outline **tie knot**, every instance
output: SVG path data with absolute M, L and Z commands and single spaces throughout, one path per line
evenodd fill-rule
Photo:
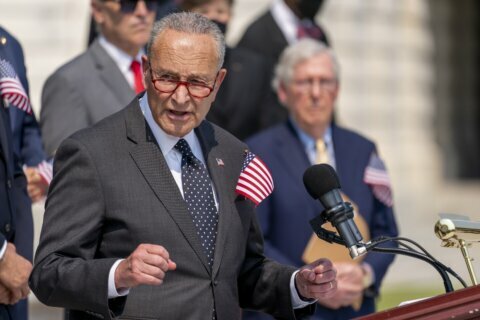
M 323 33 L 320 27 L 314 24 L 313 22 L 309 21 L 302 21 L 300 25 L 298 27 L 297 34 L 297 38 L 299 39 L 307 37 L 319 40 L 323 40 Z
M 141 67 L 141 63 L 140 62 L 136 60 L 132 60 L 130 67 L 131 70 L 134 76 L 134 89 L 137 94 L 145 90 L 145 88 L 143 84 L 143 79 Z
M 185 139 L 179 139 L 179 141 L 175 144 L 174 148 L 179 151 L 182 155 L 182 157 L 191 158 L 193 158 L 193 154 L 190 147 L 188 143 Z
M 319 163 L 329 163 L 329 158 L 325 141 L 323 139 L 320 139 L 316 140 L 316 162 Z
M 316 147 L 317 151 L 325 151 L 326 147 L 326 144 L 324 140 L 323 139 L 319 139 L 317 140 L 316 141 Z
M 140 62 L 136 60 L 132 60 L 130 67 L 130 68 L 134 73 L 141 72 L 141 66 Z

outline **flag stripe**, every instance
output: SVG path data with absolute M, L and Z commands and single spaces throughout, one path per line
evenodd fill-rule
M 46 181 L 49 185 L 53 177 L 53 169 L 51 164 L 45 161 L 44 161 L 40 163 L 37 168 L 39 173 L 45 181 Z
M 263 177 L 269 185 L 272 190 L 273 188 L 273 179 L 269 171 L 264 163 L 257 157 L 252 161 L 257 165 L 255 167 L 259 166 L 258 167 L 261 172 Z
M 259 193 L 255 188 L 250 185 L 239 182 L 237 186 L 238 189 L 248 193 L 255 197 L 255 198 L 260 199 L 262 199 L 266 197 L 266 195 Z M 261 200 L 259 200 L 260 203 Z
M 262 183 L 257 180 L 255 176 L 251 176 L 248 171 L 244 171 L 246 172 L 241 173 L 241 178 L 238 183 L 250 186 L 256 190 L 260 195 L 260 196 L 264 195 L 265 196 L 269 194 L 269 191 L 266 190 L 262 184 Z
M 251 200 L 257 205 L 262 201 L 262 199 L 257 197 L 248 190 L 245 189 L 241 187 L 237 186 L 236 193 L 242 195 Z
M 373 194 L 377 199 L 389 207 L 393 206 L 393 198 L 391 188 L 391 183 L 384 164 L 382 160 L 374 153 L 372 153 L 369 163 L 364 173 L 364 182 L 371 186 Z
M 258 174 L 258 171 L 254 168 L 250 166 L 250 167 L 245 170 L 242 174 L 248 175 L 246 176 L 252 179 L 250 180 L 254 180 L 257 181 L 259 188 L 260 188 L 266 192 L 268 191 L 266 190 L 271 190 L 270 186 L 264 180 L 262 175 Z

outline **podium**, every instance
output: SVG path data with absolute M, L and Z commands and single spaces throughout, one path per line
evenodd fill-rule
M 420 319 L 425 320 L 432 320 L 453 319 L 457 320 L 476 319 L 480 319 L 480 285 L 477 285 L 444 294 L 406 305 L 386 310 L 358 318 L 355 320 L 382 320 L 386 319 L 391 320 L 416 320 Z

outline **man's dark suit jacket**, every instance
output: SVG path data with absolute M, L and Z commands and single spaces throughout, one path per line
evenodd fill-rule
M 238 138 L 242 140 L 266 127 L 270 124 L 270 119 L 267 115 L 266 108 L 270 106 L 271 102 L 275 98 L 270 86 L 270 80 L 271 68 L 263 57 L 249 50 L 242 48 L 227 48 L 224 65 L 227 70 L 227 74 L 224 80 L 210 111 L 207 116 L 208 120 L 218 125 L 231 133 Z
M 29 114 L 15 107 L 9 107 L 10 124 L 13 133 L 12 138 L 12 143 L 13 151 L 19 162 L 18 167 L 25 165 L 30 166 L 36 166 L 46 159 L 42 144 L 39 126 L 33 114 Z M 17 253 L 21 255 L 30 261 L 33 261 L 33 240 L 34 230 L 31 206 L 31 201 L 29 197 L 25 197 L 19 201 L 15 201 L 16 210 L 17 230 L 14 243 L 16 247 Z M 0 58 L 6 60 L 11 64 L 20 80 L 27 94 L 29 93 L 29 87 L 26 72 L 23 50 L 17 39 L 0 26 L 0 38 L 5 38 L 6 42 L 0 45 Z M 27 300 L 22 300 L 16 307 L 16 312 L 15 319 L 28 319 L 28 311 Z
M 272 172 L 275 188 L 271 196 L 258 206 L 257 212 L 265 239 L 265 252 L 266 256 L 282 263 L 299 266 L 303 265 L 301 256 L 313 232 L 308 221 L 324 210 L 319 201 L 312 199 L 303 185 L 303 175 L 306 169 L 311 166 L 303 145 L 291 123 L 286 122 L 252 137 L 247 142 L 252 152 L 260 156 Z M 392 208 L 385 205 L 376 199 L 370 186 L 364 183 L 363 178 L 371 156 L 376 151 L 375 144 L 354 132 L 332 125 L 332 136 L 337 172 L 343 192 L 357 205 L 370 230 L 372 239 L 381 235 L 397 236 L 397 228 Z M 360 315 L 374 312 L 374 301 L 371 297 L 364 297 L 364 303 L 357 313 L 351 307 L 332 310 L 318 306 L 315 315 L 312 319 L 350 319 Z M 378 291 L 387 270 L 393 259 L 393 255 L 367 254 L 364 261 L 372 266 L 375 274 L 375 281 L 372 296 Z M 264 319 L 259 316 L 253 319 Z
M 272 15 L 270 10 L 268 10 L 251 24 L 247 29 L 237 45 L 237 47 L 244 47 L 262 55 L 267 58 L 269 63 L 275 66 L 282 52 L 288 45 L 287 40 Z M 328 45 L 328 40 L 323 32 L 321 39 L 317 39 Z
M 15 241 L 16 227 L 18 223 L 17 216 L 18 207 L 14 204 L 24 201 L 30 201 L 26 192 L 26 181 L 21 168 L 13 152 L 12 137 L 8 111 L 4 106 L 3 100 L 0 98 L 0 247 L 4 245 L 6 241 L 11 242 Z M 0 304 L 0 319 L 18 319 L 19 305 L 10 306 Z
M 10 123 L 13 133 L 12 142 L 13 148 L 20 165 L 35 166 L 46 159 L 42 144 L 39 126 L 33 114 L 30 115 L 23 111 L 15 107 L 9 107 L 10 119 Z M 21 207 L 17 211 L 18 227 L 18 235 L 15 241 L 17 252 L 32 262 L 33 256 L 33 220 L 30 201 L 15 204 Z M 28 95 L 29 88 L 24 60 L 23 50 L 19 42 L 10 34 L 4 29 L 0 27 L 0 37 L 6 37 L 6 43 L 0 46 L 0 58 L 5 59 L 12 65 L 22 84 Z
M 273 71 L 283 50 L 288 46 L 287 40 L 279 27 L 273 17 L 270 10 L 268 10 L 251 24 L 247 29 L 237 45 L 237 48 L 244 48 L 260 55 L 266 59 L 266 63 L 271 66 L 271 74 L 268 80 L 268 87 L 274 97 L 266 102 L 259 114 L 262 118 L 262 129 L 286 121 L 288 117 L 288 112 L 286 108 L 281 105 L 271 87 L 271 80 L 273 77 Z M 320 40 L 328 45 L 328 41 L 324 34 Z
M 205 121 L 194 131 L 200 141 L 209 172 L 216 190 L 219 207 L 219 218 L 215 257 L 211 271 L 186 205 L 155 139 L 148 126 L 135 99 L 128 107 L 88 129 L 82 130 L 64 141 L 56 154 L 54 165 L 54 175 L 46 205 L 45 218 L 30 284 L 37 297 L 45 304 L 70 309 L 70 319 L 110 318 L 115 314 L 120 314 L 127 319 L 211 319 L 214 306 L 218 320 L 240 319 L 242 307 L 260 309 L 273 313 L 280 319 L 293 319 L 294 314 L 291 307 L 289 283 L 293 268 L 280 265 L 264 258 L 263 241 L 253 203 L 235 194 L 235 188 L 245 156 L 245 145 L 222 129 Z M 126 297 L 107 300 L 108 271 L 117 259 L 127 257 L 141 243 L 164 245 L 177 265 L 177 270 L 168 272 L 161 286 L 140 286 L 132 289 Z M 217 159 L 223 159 L 223 165 L 219 165 Z

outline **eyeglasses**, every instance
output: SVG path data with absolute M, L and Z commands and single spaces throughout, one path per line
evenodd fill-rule
M 297 89 L 301 91 L 306 92 L 312 89 L 314 85 L 314 84 L 318 84 L 321 88 L 329 92 L 334 91 L 338 83 L 337 79 L 330 79 L 322 78 L 318 79 L 314 78 L 306 78 L 308 79 L 294 80 L 293 82 Z
M 121 11 L 124 13 L 130 13 L 134 12 L 138 3 L 138 2 L 143 1 L 145 4 L 148 11 L 155 11 L 157 7 L 158 1 L 156 0 L 107 0 L 103 0 L 103 2 L 114 2 L 120 4 Z
M 175 92 L 180 85 L 184 85 L 187 89 L 189 93 L 192 97 L 199 98 L 205 98 L 209 96 L 214 89 L 218 75 L 218 73 L 216 74 L 215 79 L 213 86 L 208 86 L 207 84 L 196 81 L 182 81 L 169 78 L 164 76 L 154 79 L 152 71 L 150 64 L 149 67 L 151 80 L 156 90 L 162 93 L 171 93 Z

